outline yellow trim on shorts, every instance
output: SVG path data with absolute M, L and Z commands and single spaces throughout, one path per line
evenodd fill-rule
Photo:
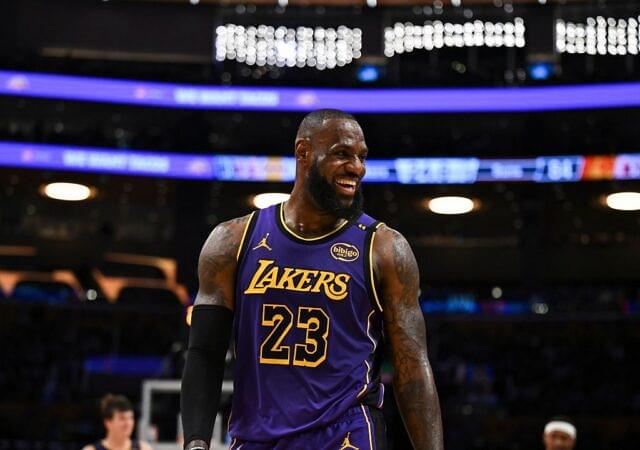
M 370 285 L 376 304 L 378 307 L 380 312 L 384 311 L 383 310 L 376 288 L 375 283 L 374 271 L 373 266 L 373 248 L 375 236 L 377 229 L 383 224 L 382 222 L 378 224 L 373 232 L 371 237 L 369 251 Z
M 360 406 L 361 406 L 365 419 L 366 423 L 367 423 L 369 439 L 370 450 L 374 450 L 373 443 L 371 427 L 371 425 L 366 412 L 365 407 L 365 406 L 361 404 Z
M 245 238 L 246 238 L 247 231 L 249 227 L 252 222 L 255 211 L 253 211 L 250 215 L 244 228 L 237 252 L 236 259 L 238 261 L 240 257 L 241 252 L 243 248 Z
M 321 236 L 310 238 L 306 238 L 301 236 L 297 234 L 287 226 L 284 217 L 284 203 L 279 204 L 279 215 L 280 221 L 284 229 L 285 230 L 292 235 L 301 240 L 309 242 L 320 240 L 325 238 L 331 235 L 336 233 L 344 227 L 350 221 L 345 220 L 338 226 L 333 230 Z

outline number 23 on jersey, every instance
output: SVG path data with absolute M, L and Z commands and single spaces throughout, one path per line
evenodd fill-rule
M 260 364 L 289 365 L 308 367 L 317 367 L 326 359 L 330 320 L 322 308 L 312 307 L 297 307 L 297 319 L 295 327 L 306 330 L 305 338 L 303 343 L 296 343 L 293 350 L 293 360 L 291 356 L 291 347 L 282 343 L 294 324 L 294 314 L 288 306 L 280 304 L 263 304 L 261 326 L 272 328 L 260 346 Z

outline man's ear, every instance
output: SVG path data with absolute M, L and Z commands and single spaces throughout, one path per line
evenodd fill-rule
M 295 157 L 297 162 L 306 163 L 310 162 L 311 156 L 311 144 L 310 139 L 306 138 L 298 138 L 295 143 Z

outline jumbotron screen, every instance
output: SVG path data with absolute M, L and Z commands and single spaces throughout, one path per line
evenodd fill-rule
M 173 178 L 231 181 L 282 182 L 293 182 L 295 174 L 295 158 L 282 156 L 258 156 L 182 154 L 160 152 L 124 151 L 116 149 L 49 145 L 8 142 L 0 142 L 0 166 L 24 168 L 110 173 L 137 176 L 159 176 Z M 365 179 L 369 182 L 411 184 L 471 184 L 479 182 L 570 182 L 600 180 L 627 180 L 640 179 L 640 154 L 620 154 L 592 156 L 561 156 L 509 159 L 451 158 L 421 158 L 371 159 L 367 161 L 367 173 Z

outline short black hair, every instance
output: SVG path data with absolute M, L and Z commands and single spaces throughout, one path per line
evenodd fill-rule
M 318 109 L 306 115 L 301 122 L 296 135 L 296 138 L 308 138 L 320 130 L 326 121 L 333 119 L 341 119 L 357 121 L 352 114 L 336 109 Z
M 107 394 L 101 399 L 100 406 L 101 415 L 103 419 L 112 419 L 114 414 L 117 412 L 122 412 L 133 411 L 133 407 L 131 403 L 125 396 L 121 395 L 113 395 L 115 394 Z

